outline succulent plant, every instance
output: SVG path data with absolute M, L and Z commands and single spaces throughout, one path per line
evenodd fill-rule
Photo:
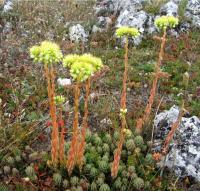
M 105 174 L 104 173 L 100 173 L 98 177 L 103 179 L 104 181 L 105 179 Z
M 16 162 L 21 162 L 21 160 L 22 160 L 20 155 L 17 155 L 15 158 Z
M 92 134 L 90 130 L 88 129 L 87 128 L 86 135 L 86 142 L 90 142 L 92 137 Z
M 133 139 L 128 139 L 126 142 L 126 146 L 127 150 L 131 152 L 132 151 L 135 149 L 135 144 Z
M 133 185 L 135 189 L 139 190 L 143 188 L 144 186 L 144 182 L 142 178 L 137 177 L 137 179 L 136 177 L 133 181 Z
M 69 186 L 69 181 L 66 179 L 64 179 L 63 182 L 63 188 L 67 189 Z
M 152 154 L 148 153 L 145 158 L 145 162 L 148 164 L 152 164 L 154 160 L 153 161 L 153 157 Z
M 113 143 L 110 145 L 111 151 L 114 151 L 116 147 L 117 146 Z
M 125 169 L 125 165 L 124 164 L 120 164 L 118 168 L 118 172 L 119 174 L 123 172 L 122 171 Z
M 13 157 L 9 156 L 7 159 L 7 163 L 10 165 L 13 165 L 14 163 L 15 162 Z
M 89 186 L 89 181 L 88 183 L 87 179 L 82 179 L 84 178 L 80 179 L 79 183 L 80 181 L 80 184 L 84 190 L 88 190 Z
M 74 176 L 70 178 L 70 182 L 72 186 L 77 186 L 79 183 L 79 178 L 76 176 Z
M 101 185 L 99 191 L 110 191 L 110 189 L 109 185 L 104 183 L 104 184 Z
M 132 137 L 133 135 L 130 129 L 124 129 L 125 137 L 127 139 L 133 138 Z
M 108 133 L 106 133 L 103 139 L 104 143 L 111 144 L 112 142 L 112 138 L 110 134 Z
M 114 188 L 117 190 L 121 190 L 120 189 L 122 185 L 121 177 L 119 177 L 115 180 L 114 184 Z
M 90 152 L 96 152 L 96 148 L 97 147 L 93 146 L 90 148 Z
M 102 160 L 102 161 L 99 162 L 98 167 L 99 165 L 99 170 L 105 173 L 105 171 L 106 173 L 109 167 L 108 163 L 107 162 Z
M 100 146 L 102 143 L 102 141 L 100 137 L 95 137 L 94 142 L 94 143 L 96 146 Z
M 62 176 L 58 173 L 54 173 L 53 175 L 53 179 L 54 183 L 56 186 L 60 186 L 62 182 Z
M 142 145 L 141 149 L 144 153 L 147 149 L 147 145 Z
M 29 167 L 26 167 L 25 171 L 26 175 L 30 178 L 34 176 L 35 175 L 35 171 L 33 167 L 31 166 L 27 166 Z
M 83 191 L 83 188 L 81 186 L 77 186 L 76 189 L 76 191 Z
M 102 147 L 98 146 L 96 149 L 99 154 L 101 155 L 103 152 Z
M 124 177 L 123 179 L 122 177 L 122 184 L 127 185 L 128 183 L 128 179 Z
M 26 153 L 23 152 L 22 154 L 22 158 L 25 160 L 27 160 L 27 156 Z
M 122 150 L 121 155 L 122 160 L 125 160 L 127 157 L 127 151 L 126 150 Z
M 25 151 L 28 152 L 32 152 L 33 151 L 31 147 L 28 145 L 25 147 Z
M 125 170 L 123 170 L 121 174 L 123 178 L 127 178 L 128 176 L 128 172 Z
M 100 186 L 104 183 L 104 179 L 99 177 L 98 177 L 96 181 L 97 185 Z
M 141 148 L 144 144 L 144 140 L 143 140 L 142 136 L 139 135 L 135 137 L 134 140 L 135 145 Z
M 144 187 L 145 189 L 149 189 L 151 186 L 150 182 L 148 181 L 146 181 Z
M 76 191 L 77 187 L 76 186 L 72 186 L 70 189 L 70 191 Z
M 91 178 L 92 177 L 96 177 L 98 173 L 98 170 L 94 167 L 92 167 L 90 171 Z
M 108 162 L 109 161 L 109 157 L 106 155 L 105 154 L 102 158 L 102 160 Z
M 136 173 L 134 171 L 133 173 L 129 173 L 129 176 L 132 180 L 138 177 Z
M 86 173 L 90 173 L 92 166 L 91 164 L 87 164 L 84 166 L 84 170 Z
M 141 149 L 138 147 L 133 151 L 138 155 L 141 153 Z
M 126 185 L 122 185 L 120 189 L 120 191 L 127 191 L 127 186 Z
M 92 143 L 87 143 L 85 149 L 87 154 L 87 152 L 90 152 L 92 145 Z
M 118 141 L 120 136 L 120 133 L 117 131 L 115 131 L 113 136 L 115 141 Z
M 29 154 L 29 157 L 28 155 L 29 160 L 34 161 L 38 158 L 38 152 L 32 152 L 34 153 Z
M 128 172 L 133 173 L 135 172 L 135 167 L 133 166 L 129 166 L 128 168 Z
M 11 168 L 10 170 L 10 166 L 4 166 L 3 169 L 5 175 L 6 175 L 10 174 Z
M 12 172 L 13 176 L 15 176 L 19 175 L 19 171 L 15 168 L 12 168 Z
M 104 152 L 110 152 L 110 148 L 108 144 L 104 143 L 102 148 Z
M 0 191 L 9 191 L 10 190 L 9 187 L 8 187 L 5 185 L 0 184 Z
M 97 190 L 97 185 L 95 181 L 93 181 L 90 186 L 90 190 L 93 191 L 97 191 L 98 189 Z

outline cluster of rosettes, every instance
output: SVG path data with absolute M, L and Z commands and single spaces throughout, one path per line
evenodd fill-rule
M 47 41 L 43 41 L 40 46 L 32 46 L 34 47 L 30 48 L 30 52 L 31 58 L 33 58 L 35 62 L 41 62 L 45 64 L 52 64 L 57 63 L 61 61 L 63 57 L 62 53 L 58 45 L 54 43 Z
M 70 73 L 74 80 L 78 81 L 82 81 L 81 82 L 86 80 L 96 72 L 100 70 L 103 66 L 103 64 L 100 58 L 94 57 L 94 56 L 90 54 L 85 54 L 81 55 L 71 54 L 73 55 L 68 55 L 64 57 L 63 62 L 63 66 L 66 67 L 70 68 Z
M 116 31 L 116 35 L 119 37 L 136 37 L 140 35 L 139 31 L 138 30 L 138 29 L 132 27 L 125 26 L 118 28 Z
M 175 28 L 178 24 L 179 21 L 178 18 L 177 18 L 173 16 L 163 16 L 161 17 L 160 17 L 155 20 L 155 26 L 161 30 L 166 30 L 168 28 Z

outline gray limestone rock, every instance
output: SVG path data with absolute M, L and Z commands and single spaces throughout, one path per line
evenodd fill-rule
M 89 36 L 88 32 L 86 32 L 83 26 L 79 24 L 78 24 L 76 25 L 75 25 L 69 28 L 69 36 L 70 40 L 76 43 L 82 42 L 84 43 L 88 41 L 88 36 Z
M 176 173 L 178 176 L 183 177 L 190 176 L 194 178 L 200 182 L 200 119 L 195 116 L 190 117 L 184 116 L 179 127 L 176 131 L 173 138 L 166 156 L 166 161 L 164 165 Z M 179 113 L 179 107 L 173 106 L 170 110 L 162 112 L 155 117 L 154 124 L 155 125 L 154 148 L 155 151 L 160 151 L 162 147 L 164 141 L 167 135 L 171 129 L 172 124 L 176 121 Z

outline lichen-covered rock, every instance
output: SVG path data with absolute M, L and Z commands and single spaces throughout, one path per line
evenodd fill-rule
M 13 9 L 13 0 L 5 0 L 3 7 L 3 12 L 5 12 L 5 13 Z
M 69 37 L 71 41 L 77 43 L 82 42 L 84 43 L 88 41 L 88 36 L 89 36 L 88 32 L 86 32 L 83 26 L 79 24 L 78 24 L 76 25 L 75 25 L 69 28 Z
M 194 178 L 200 182 L 200 119 L 195 116 L 189 118 L 187 113 L 182 119 L 181 123 L 174 136 L 169 148 L 166 158 L 165 166 L 172 170 L 174 170 L 177 175 L 181 177 L 190 176 Z M 171 125 L 176 121 L 179 113 L 178 107 L 174 106 L 169 110 L 161 113 L 157 115 L 154 121 L 155 128 L 154 145 L 154 151 L 160 151 L 163 145 L 163 141 L 171 129 Z
M 192 25 L 195 27 L 200 28 L 200 1 L 198 0 L 188 0 L 188 4 L 187 5 L 185 14 L 186 18 L 189 18 L 187 19 L 191 20 Z
M 168 2 L 164 5 L 161 7 L 160 12 L 161 15 L 165 15 L 176 16 L 178 15 L 178 4 L 174 3 L 176 2 L 170 1 Z

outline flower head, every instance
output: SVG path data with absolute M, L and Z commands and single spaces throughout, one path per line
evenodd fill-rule
M 72 54 L 64 57 L 63 62 L 63 66 L 65 67 L 69 67 L 70 69 L 70 73 L 74 80 L 80 81 L 84 81 L 90 77 L 94 73 L 100 70 L 103 66 L 101 59 L 90 54 L 86 54 L 80 55 Z
M 92 65 L 94 69 L 95 72 L 100 70 L 103 66 L 102 60 L 101 59 L 90 54 L 84 54 L 79 58 L 80 60 L 78 61 L 85 62 Z
M 45 64 L 50 64 L 57 63 L 61 60 L 63 56 L 61 51 L 58 45 L 54 43 L 47 41 L 43 41 L 40 46 L 32 46 L 34 47 L 30 48 L 30 52 L 31 58 L 33 58 L 35 62 L 41 62 Z
M 140 35 L 139 31 L 138 30 L 138 29 L 131 27 L 124 26 L 119 28 L 116 30 L 116 35 L 119 37 L 126 37 L 124 36 L 129 37 L 136 37 Z
M 74 80 L 83 82 L 84 81 L 88 79 L 94 72 L 94 69 L 91 64 L 90 64 L 83 62 L 77 62 L 79 61 L 75 62 L 74 65 L 73 63 L 70 69 L 70 73 Z
M 63 60 L 63 66 L 66 67 L 72 67 L 70 66 L 74 63 L 78 60 L 80 56 L 76 54 L 71 54 L 66 56 L 65 56 Z
M 173 16 L 162 16 L 156 19 L 154 24 L 155 24 L 156 27 L 162 30 L 166 30 L 168 28 L 173 28 L 177 26 L 179 21 L 178 18 L 177 18 Z

